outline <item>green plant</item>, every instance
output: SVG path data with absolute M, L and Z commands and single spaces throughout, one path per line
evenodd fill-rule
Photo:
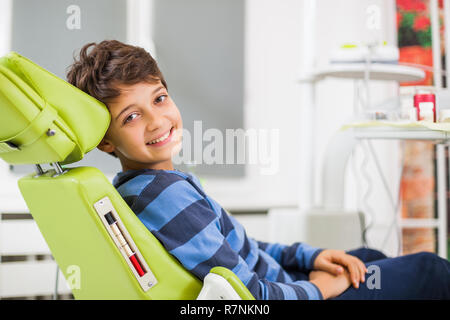
M 429 0 L 397 0 L 397 14 L 398 36 L 398 41 L 399 47 L 412 46 L 418 45 L 422 47 L 431 47 L 431 24 L 429 16 L 428 4 Z

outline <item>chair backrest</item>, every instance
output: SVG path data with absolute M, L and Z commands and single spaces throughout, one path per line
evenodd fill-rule
M 44 173 L 33 173 L 19 180 L 19 188 L 55 259 L 71 287 L 76 299 L 195 299 L 200 291 L 202 283 L 169 254 L 160 243 L 138 219 L 104 175 L 97 169 L 88 167 L 72 168 L 61 172 L 59 166 Z M 0 59 L 0 157 L 10 164 L 72 163 L 79 160 L 99 143 L 108 127 L 110 118 L 107 108 L 100 102 L 16 53 L 12 53 Z
M 178 261 L 171 255 L 138 219 L 115 189 L 101 172 L 95 168 L 87 167 L 73 168 L 63 174 L 55 176 L 56 172 L 52 170 L 38 177 L 33 174 L 19 180 L 20 190 L 50 249 L 77 299 L 195 299 L 201 289 L 202 283 L 180 265 Z M 122 233 L 127 229 L 128 242 L 133 241 L 141 257 L 140 262 L 148 267 L 147 273 L 142 277 L 147 282 L 141 283 L 140 278 L 116 244 L 96 209 L 94 205 L 106 197 L 109 199 L 123 226 Z

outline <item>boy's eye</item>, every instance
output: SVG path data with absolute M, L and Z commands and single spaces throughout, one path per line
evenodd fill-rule
M 125 124 L 133 120 L 137 117 L 137 114 L 135 113 L 130 114 L 128 117 L 126 117 L 123 123 Z
M 168 95 L 163 95 L 159 96 L 155 99 L 155 103 L 160 103 L 166 100 L 167 96 Z

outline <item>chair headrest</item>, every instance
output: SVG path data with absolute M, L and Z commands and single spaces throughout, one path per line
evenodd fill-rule
M 0 58 L 0 158 L 11 164 L 39 164 L 57 162 L 64 164 L 72 163 L 81 160 L 85 154 L 97 146 L 107 130 L 110 122 L 110 114 L 104 104 L 29 60 L 15 52 L 12 52 Z

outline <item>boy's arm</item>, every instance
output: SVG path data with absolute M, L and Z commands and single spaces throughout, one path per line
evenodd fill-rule
M 323 249 L 313 247 L 305 243 L 295 243 L 291 245 L 285 245 L 277 243 L 270 243 L 259 241 L 257 241 L 258 247 L 267 253 L 271 256 L 284 268 L 294 268 L 305 271 L 309 271 L 313 269 L 314 262 L 316 258 L 323 250 Z
M 288 284 L 276 282 L 271 282 L 261 278 L 254 272 L 249 267 L 239 254 L 232 249 L 220 231 L 219 217 L 211 208 L 206 200 L 185 180 L 180 180 L 167 187 L 157 195 L 147 192 L 150 202 L 144 207 L 142 211 L 137 213 L 139 218 L 144 224 L 161 242 L 168 251 L 179 260 L 184 267 L 202 280 L 209 273 L 210 269 L 216 266 L 223 266 L 234 272 L 247 287 L 256 299 L 322 299 L 322 295 L 316 285 L 308 281 L 298 281 Z M 145 193 L 140 195 L 146 197 Z
M 367 269 L 361 260 L 349 254 L 342 250 L 318 249 L 303 243 L 295 243 L 290 246 L 274 243 L 268 243 L 257 241 L 259 248 L 263 250 L 270 255 L 276 260 L 285 268 L 299 268 L 304 271 L 318 270 L 327 272 L 335 276 L 343 275 L 344 271 L 348 271 L 352 280 L 353 286 L 358 289 L 360 282 L 365 282 L 365 275 Z

